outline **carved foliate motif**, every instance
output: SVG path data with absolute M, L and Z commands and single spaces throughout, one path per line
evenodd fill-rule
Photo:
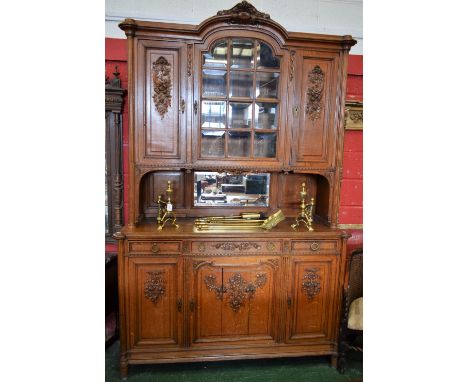
M 306 294 L 309 301 L 313 299 L 314 296 L 320 293 L 321 287 L 319 280 L 320 278 L 317 273 L 318 271 L 317 267 L 312 269 L 305 269 L 306 273 L 303 277 L 302 287 L 302 291 Z
M 153 100 L 156 108 L 162 119 L 163 119 L 168 109 L 172 104 L 172 98 L 171 93 L 172 89 L 171 70 L 171 66 L 165 58 L 161 56 L 154 62 L 152 66 L 153 72 L 152 76 L 153 80 L 153 85 L 154 89 Z
M 223 294 L 228 290 L 223 286 L 225 285 L 216 286 L 216 276 L 212 275 L 207 275 L 204 280 L 205 284 L 210 292 L 214 291 L 217 299 L 222 300 Z
M 232 251 L 236 249 L 239 249 L 240 251 L 247 250 L 252 249 L 250 248 L 260 249 L 260 245 L 256 243 L 245 242 L 237 243 L 230 242 L 227 242 L 223 243 L 218 243 L 213 246 L 217 249 L 220 249 Z
M 254 25 L 258 24 L 262 20 L 270 20 L 270 15 L 259 11 L 251 4 L 246 1 L 242 1 L 230 9 L 228 10 L 222 10 L 217 12 L 217 16 L 229 16 L 228 23 L 235 24 L 249 24 Z
M 234 312 L 236 312 L 244 305 L 247 298 L 253 298 L 257 289 L 263 287 L 267 281 L 267 277 L 265 273 L 257 273 L 256 278 L 254 282 L 249 283 L 242 277 L 240 273 L 236 273 L 229 278 L 227 285 L 221 284 L 220 286 L 216 286 L 216 276 L 212 275 L 207 275 L 204 280 L 209 291 L 214 291 L 217 299 L 222 300 L 224 294 L 227 292 L 229 304 Z
M 307 97 L 306 114 L 313 120 L 317 120 L 320 116 L 323 107 L 322 100 L 324 85 L 325 74 L 320 67 L 321 66 L 316 65 L 308 74 L 308 80 L 309 86 L 307 90 Z
M 146 279 L 145 284 L 144 293 L 145 297 L 152 301 L 153 303 L 157 303 L 161 296 L 165 293 L 166 289 L 166 280 L 161 276 L 165 271 L 158 270 L 154 271 L 147 272 L 148 276 L 147 281 Z

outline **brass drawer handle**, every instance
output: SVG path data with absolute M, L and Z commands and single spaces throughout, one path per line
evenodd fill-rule
M 319 243 L 315 242 L 314 242 L 310 245 L 310 249 L 313 251 L 317 251 L 318 250 L 320 246 Z
M 158 247 L 157 243 L 153 243 L 151 247 L 151 251 L 154 253 L 158 253 L 160 250 L 159 245 Z

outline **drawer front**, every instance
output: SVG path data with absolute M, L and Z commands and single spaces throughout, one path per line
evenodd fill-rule
M 130 253 L 143 253 L 166 254 L 176 254 L 181 252 L 181 242 L 177 241 L 130 241 L 128 244 Z
M 294 253 L 310 253 L 310 252 L 314 253 L 333 252 L 337 251 L 337 241 L 313 240 L 295 240 L 291 242 L 291 252 Z
M 204 254 L 209 253 L 233 253 L 240 254 L 273 253 L 282 251 L 282 244 L 280 240 L 262 241 L 234 241 L 231 240 L 227 241 L 193 241 L 191 244 L 191 252 Z

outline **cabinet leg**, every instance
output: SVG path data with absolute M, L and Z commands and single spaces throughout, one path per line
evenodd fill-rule
M 128 361 L 126 355 L 122 354 L 120 357 L 120 376 L 122 380 L 127 380 L 128 374 Z
M 332 355 L 330 360 L 331 362 L 331 367 L 332 367 L 336 369 L 338 365 L 338 355 Z

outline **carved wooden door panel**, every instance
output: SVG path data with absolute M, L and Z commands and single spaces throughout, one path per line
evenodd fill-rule
M 294 166 L 320 168 L 329 168 L 334 166 L 334 156 L 336 148 L 336 143 L 335 139 L 337 126 L 335 115 L 337 99 L 336 89 L 338 72 L 338 64 L 337 55 L 322 53 L 303 51 L 299 51 L 292 55 L 290 74 L 291 80 L 289 94 L 291 108 L 292 144 L 289 151 L 290 164 Z
M 174 42 L 160 42 L 141 40 L 138 46 L 138 60 L 136 81 L 137 85 L 135 116 L 137 134 L 136 139 L 137 146 L 136 159 L 138 164 L 177 163 L 184 163 L 186 156 L 186 87 L 186 44 Z
M 337 270 L 337 259 L 335 255 L 304 255 L 304 256 L 291 256 L 291 270 L 289 274 L 289 288 L 287 302 L 286 342 L 303 342 L 329 340 L 333 337 L 333 316 L 336 309 L 336 300 L 337 282 L 336 278 Z
M 154 257 L 136 257 L 129 259 L 128 299 L 129 303 L 129 336 L 128 340 L 131 347 L 141 347 L 155 345 L 163 348 L 176 347 L 181 343 L 183 319 L 182 282 L 182 268 L 179 264 L 180 260 L 175 257 L 158 258 Z
M 190 299 L 192 346 L 202 346 L 219 344 L 228 345 L 238 345 L 243 342 L 254 343 L 252 342 L 267 343 L 273 342 L 276 337 L 277 327 L 277 309 L 279 273 L 279 257 L 272 257 L 267 259 L 251 257 L 215 257 L 193 260 L 191 266 Z

